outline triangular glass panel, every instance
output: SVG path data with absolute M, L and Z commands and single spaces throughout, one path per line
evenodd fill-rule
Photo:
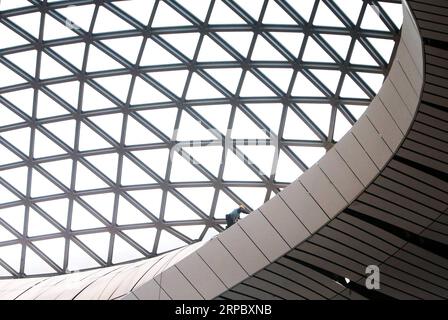
M 246 104 L 247 107 L 271 130 L 267 135 L 272 137 L 272 133 L 276 135 L 278 134 L 281 117 L 283 110 L 283 105 L 279 103 L 266 104 Z
M 122 185 L 135 185 L 148 184 L 155 183 L 155 180 L 139 167 L 132 161 L 127 158 L 128 157 L 123 157 L 123 164 L 121 182 Z
M 0 162 L 0 166 L 7 164 L 13 163 L 21 161 L 21 159 L 11 151 L 7 148 L 1 144 L 0 145 L 0 155 L 1 153 Z
M 339 141 L 352 127 L 350 123 L 340 111 L 338 109 L 336 116 L 336 120 L 333 138 L 335 141 Z
M 69 81 L 71 82 L 67 82 L 46 86 L 55 93 L 62 99 L 64 100 L 75 109 L 77 108 L 78 102 L 79 85 L 80 85 L 79 81 Z
M 160 254 L 186 245 L 186 243 L 182 240 L 176 237 L 170 233 L 166 231 L 162 230 L 161 232 L 159 241 L 157 249 L 157 254 Z
M 143 258 L 143 254 L 138 251 L 133 247 L 122 239 L 121 237 L 117 236 L 115 236 L 114 246 L 113 253 L 112 261 L 113 263 L 117 263 Z
M 303 172 L 289 156 L 287 156 L 285 152 L 281 151 L 280 150 L 277 166 L 275 173 L 275 182 L 281 182 L 290 183 L 297 179 Z
M 367 99 L 368 97 L 364 91 L 355 83 L 349 75 L 345 75 L 344 81 L 340 94 L 341 97 L 348 98 L 365 98 Z
M 220 233 L 215 229 L 211 227 L 209 227 L 202 240 L 203 241 L 207 241 L 213 238 Z
M 215 176 L 216 176 L 217 178 L 221 162 L 223 149 L 222 146 L 199 146 L 195 147 L 188 147 L 182 148 L 192 156 L 197 163 L 203 166 Z
M 14 245 L 4 246 L 0 247 L 0 259 L 2 259 L 6 264 L 17 272 L 19 272 L 21 259 L 22 245 L 20 244 L 16 244 Z
M 363 3 L 363 1 L 357 1 L 337 0 L 333 0 L 339 8 L 343 11 L 345 15 L 347 15 L 352 22 L 352 23 L 356 25 L 358 20 L 359 16 Z
M 78 203 L 79 202 L 73 201 L 73 208 L 71 226 L 71 230 L 75 231 L 78 230 L 84 230 L 88 229 L 101 228 L 106 226 L 87 210 Z
M 333 93 L 335 93 L 341 77 L 341 72 L 337 70 L 320 70 L 317 69 L 313 70 L 309 70 Z
M 147 82 L 138 76 L 135 80 L 135 82 L 131 99 L 131 104 L 135 105 L 140 104 L 154 103 L 161 102 L 169 101 L 169 99 L 163 94 Z
M 284 11 L 275 1 L 269 1 L 263 19 L 263 23 L 266 24 L 289 24 L 296 25 L 297 23 L 293 20 L 291 16 Z
M 379 92 L 383 84 L 384 79 L 384 75 L 376 73 L 370 73 L 358 72 L 357 74 L 360 76 L 375 93 Z
M 173 152 L 172 159 L 172 166 L 170 179 L 172 182 L 191 181 L 207 181 L 208 179 L 192 165 L 189 160 L 186 159 L 180 155 L 176 152 Z
M 25 113 L 29 116 L 32 117 L 33 105 L 34 93 L 34 89 L 26 89 L 24 90 L 14 91 L 3 93 L 2 92 L 2 96 L 16 106 L 21 111 Z M 3 73 L 0 74 L 2 74 L 2 78 L 0 79 L 3 79 Z M 2 67 L 2 65 L 0 65 L 0 70 Z
M 155 0 L 132 0 L 130 1 L 117 1 L 113 4 L 118 7 L 124 11 L 128 14 L 133 18 L 138 20 L 141 23 L 146 26 L 148 24 L 153 8 Z
M 105 53 L 96 47 L 92 45 L 89 48 L 89 53 L 87 65 L 86 70 L 88 72 L 94 72 L 98 71 L 118 69 L 122 68 L 122 65 Z
M 77 165 L 77 169 L 76 182 L 75 189 L 79 191 L 82 190 L 87 190 L 98 189 L 107 187 L 107 184 L 102 180 L 100 178 L 84 165 L 80 162 L 78 162 Z
M 192 25 L 189 21 L 170 6 L 164 2 L 159 2 L 157 9 L 156 14 L 151 26 L 154 28 L 165 27 L 181 26 Z
M 211 187 L 201 187 L 197 188 L 177 188 L 176 190 L 178 191 L 203 212 L 208 215 L 210 211 L 215 191 L 215 189 Z
M 198 99 L 205 99 L 220 98 L 224 96 L 217 90 L 213 87 L 200 76 L 196 73 L 193 73 L 189 86 L 186 98 L 189 100 Z
M 238 208 L 239 204 L 230 198 L 224 191 L 220 191 L 218 197 L 215 214 L 214 213 L 214 218 L 217 219 L 221 219 L 225 218 L 225 215 L 229 213 L 235 209 Z
M 197 1 L 193 2 L 190 0 L 178 0 L 177 2 L 179 3 L 196 17 L 202 21 L 204 20 L 208 11 L 210 3 L 210 0 Z
M 19 198 L 15 196 L 12 192 L 7 189 L 2 185 L 0 183 L 0 204 L 8 203 L 11 202 L 19 200 Z
M 391 19 L 397 28 L 398 30 L 402 26 L 403 20 L 403 11 L 402 4 L 400 3 L 390 3 L 381 1 L 380 5 Z
M 395 44 L 393 40 L 377 38 L 368 38 L 368 40 L 374 47 L 387 63 L 390 59 L 392 55 L 394 47 Z
M 143 41 L 143 37 L 139 36 L 140 37 L 132 37 L 118 38 L 101 41 L 110 48 L 126 59 L 131 63 L 135 63 Z
M 199 62 L 206 62 L 227 61 L 234 61 L 235 59 L 226 51 L 219 45 L 208 36 L 204 36 L 201 46 L 199 54 L 197 60 Z
M 38 206 L 42 209 L 50 216 L 54 219 L 62 226 L 65 228 L 67 224 L 68 208 L 69 203 L 68 199 L 64 198 L 63 199 L 59 199 L 55 200 L 40 202 L 39 201 Z
M 49 265 L 39 256 L 30 248 L 28 247 L 26 250 L 26 256 L 24 269 L 24 273 L 27 275 L 48 274 L 55 273 L 56 271 Z
M 118 160 L 118 154 L 116 153 L 110 153 L 108 154 L 104 154 L 86 157 L 85 159 L 95 166 L 95 167 L 105 175 L 112 181 L 116 181 L 117 174 Z
M 333 48 L 342 59 L 345 59 L 347 55 L 350 44 L 352 40 L 353 39 L 349 36 L 344 35 L 322 34 L 323 39 Z
M 161 202 L 163 193 L 161 189 L 147 189 L 149 190 L 144 190 L 128 191 L 128 194 L 142 205 L 146 209 L 151 213 L 158 218 L 160 213 Z
M 289 108 L 287 114 L 283 136 L 284 139 L 307 140 L 320 140 L 314 133 L 303 121 L 294 111 Z
M 222 68 L 218 69 L 207 69 L 207 73 L 208 73 L 231 93 L 233 94 L 235 93 L 241 77 L 242 69 L 240 68 Z
M 175 70 L 171 71 L 153 72 L 148 74 L 161 84 L 172 92 L 179 97 L 182 95 L 184 89 L 188 74 L 189 74 L 188 70 Z M 175 79 L 175 81 L 172 80 Z
M 0 87 L 5 87 L 14 85 L 25 82 L 25 79 L 21 77 L 10 69 L 2 64 L 0 64 L 0 73 L 3 77 L 0 77 Z
M 241 89 L 240 96 L 244 97 L 248 97 L 248 96 L 252 97 L 267 96 L 275 96 L 274 92 L 269 89 L 269 88 L 250 72 L 249 71 L 245 73 L 244 81 Z
M 205 226 L 203 225 L 195 225 L 191 226 L 181 226 L 173 227 L 173 229 L 183 234 L 192 240 L 199 240 L 200 235 L 201 235 L 204 230 Z
M 151 220 L 127 200 L 123 197 L 120 197 L 119 202 L 117 220 L 117 225 L 127 225 L 147 223 L 151 223 Z
M 8 278 L 14 275 L 8 271 L 1 266 L 0 267 L 0 277 L 8 277 Z
M 41 61 L 40 76 L 39 74 L 40 79 L 45 79 L 65 76 L 73 74 L 70 71 L 54 60 L 54 59 L 44 52 L 42 54 Z
M 141 66 L 160 65 L 172 64 L 181 63 L 178 59 L 157 43 L 150 39 L 147 40 L 145 47 L 140 63 Z
M 313 21 L 313 25 L 323 26 L 336 27 L 344 27 L 344 25 L 341 21 L 331 9 L 322 1 L 320 1 Z
M 271 32 L 270 34 L 276 38 L 280 43 L 282 45 L 295 57 L 297 57 L 301 48 L 304 36 L 303 33 L 291 32 Z
M 269 177 L 271 173 L 272 169 L 273 162 L 276 149 L 275 146 L 250 145 L 246 146 L 243 145 L 238 147 L 248 158 L 250 162 L 257 166 L 259 170 L 259 175 L 265 175 Z
M 149 122 L 153 125 L 157 127 L 160 131 L 170 138 L 172 137 L 175 123 L 178 110 L 177 108 L 162 108 L 158 109 L 154 109 L 143 111 L 137 112 L 142 116 Z
M 237 156 L 231 151 L 227 150 L 225 167 L 223 177 L 224 180 L 229 181 L 259 181 L 261 180 L 245 163 L 246 160 L 241 159 Z
M 152 252 L 154 246 L 155 236 L 157 232 L 157 228 L 143 228 L 145 229 L 123 230 L 123 231 L 126 235 L 149 252 Z
M 69 112 L 56 102 L 47 95 L 41 91 L 39 91 L 37 109 L 37 118 L 40 119 L 50 117 L 57 116 L 69 113 Z
M 74 29 L 79 28 L 83 29 L 85 31 L 89 31 L 93 14 L 95 7 L 93 3 L 88 5 L 76 5 L 66 6 L 60 9 L 55 10 L 63 15 L 67 20 L 66 26 L 67 25 Z
M 61 190 L 40 173 L 34 169 L 32 175 L 32 179 L 31 196 L 33 197 L 37 197 L 50 195 L 62 193 L 62 190 Z
M 356 41 L 350 61 L 351 64 L 372 65 L 377 66 L 378 64 L 359 41 Z
M 251 16 L 254 20 L 258 21 L 263 4 L 264 0 L 239 0 L 237 3 L 243 10 Z
M 30 135 L 31 131 L 30 128 L 21 128 L 23 129 L 19 129 L 8 131 L 7 131 L 0 133 L 0 136 L 5 139 L 10 143 L 16 148 L 26 155 L 29 153 Z
M 79 144 L 79 149 L 80 151 L 84 151 L 96 149 L 100 149 L 107 148 L 111 147 L 111 145 L 99 135 L 84 123 L 81 123 L 80 131 Z
M 115 32 L 125 30 L 130 30 L 134 29 L 132 26 L 107 9 L 103 6 L 99 6 L 99 9 L 95 20 L 95 24 L 93 30 L 94 33 Z
M 97 255 L 104 261 L 107 261 L 108 257 L 110 238 L 110 233 L 106 232 L 102 232 L 100 233 L 94 233 L 82 235 L 78 235 L 77 238 L 82 242 Z
M 126 145 L 133 145 L 148 144 L 161 142 L 161 140 L 136 120 L 130 116 L 128 118 L 126 130 Z
M 260 36 L 257 36 L 253 52 L 252 51 L 251 60 L 254 61 L 260 60 L 269 61 L 283 61 L 287 59 L 269 43 L 263 36 L 259 35 Z
M 69 253 L 68 265 L 67 267 L 68 271 L 76 271 L 84 269 L 99 267 L 100 265 L 90 256 L 74 242 L 70 240 Z
M 333 63 L 335 62 L 329 55 L 312 37 L 308 37 L 305 50 L 303 56 L 303 61 L 318 62 L 328 62 Z
M 39 158 L 57 155 L 63 154 L 67 153 L 64 150 L 46 136 L 39 131 L 40 130 L 35 130 L 34 153 L 34 155 L 33 153 L 34 158 Z
M 83 99 L 82 104 L 83 102 L 82 110 L 85 111 L 89 111 L 101 109 L 112 108 L 117 107 L 113 102 L 108 99 L 96 90 L 93 87 L 86 83 L 84 86 Z
M 30 34 L 35 38 L 37 39 L 39 38 L 39 34 L 41 18 L 41 12 L 32 12 L 34 13 L 22 14 L 9 17 L 10 20 L 19 26 L 24 30 Z
M 0 226 L 0 242 L 3 242 L 17 239 L 17 237 L 1 225 Z
M 53 134 L 64 143 L 71 148 L 73 148 L 74 141 L 75 135 L 75 131 L 76 121 L 74 120 L 66 120 L 68 121 L 64 121 L 49 123 L 44 125 L 44 127 L 50 131 Z
M 64 260 L 65 242 L 65 238 L 59 236 L 59 238 L 44 240 L 37 241 L 31 242 L 46 255 L 55 263 L 62 268 Z M 27 253 L 27 260 L 28 258 L 28 251 Z
M 71 25 L 66 23 L 64 19 L 64 23 L 62 23 L 58 21 L 54 18 L 48 14 L 45 17 L 45 22 L 43 38 L 44 41 L 66 38 L 77 36 L 77 34 L 72 31 L 74 29 L 68 27 Z
M 128 95 L 131 76 L 129 75 L 122 75 L 120 76 L 114 76 L 102 78 L 96 78 L 95 81 L 120 100 L 125 102 Z
M 2 36 L 2 40 L 0 44 L 0 49 L 4 49 L 5 48 L 18 46 L 28 44 L 28 42 L 18 34 L 6 26 L 2 24 L 0 24 L 0 33 Z
M 288 147 L 293 151 L 304 164 L 309 167 L 313 166 L 326 152 L 325 148 L 317 147 L 312 147 L 304 146 L 306 147 L 293 146 Z
M 235 113 L 234 121 L 233 126 L 231 137 L 233 139 L 269 139 L 269 132 L 265 131 L 257 126 L 248 116 L 241 111 L 242 110 L 237 109 Z
M 230 188 L 232 192 L 234 192 L 237 196 L 243 200 L 254 210 L 261 206 L 264 202 L 264 201 L 267 191 L 265 188 L 253 188 L 237 187 L 233 187 L 235 188 Z M 241 214 L 241 218 L 245 217 L 247 215 Z
M 332 106 L 328 104 L 300 104 L 300 108 L 314 123 L 325 135 L 327 135 L 330 127 L 330 121 L 332 109 Z
M 120 142 L 121 138 L 123 119 L 123 113 L 115 113 L 113 114 L 107 114 L 109 115 L 90 117 L 89 119 L 93 121 L 97 126 L 116 141 Z
M 367 106 L 363 105 L 344 105 L 355 118 L 357 121 L 363 115 L 367 108 Z
M 165 148 L 160 149 L 152 149 L 132 152 L 133 156 L 134 155 L 148 167 L 161 177 L 164 178 L 166 173 L 166 168 L 168 160 L 169 153 L 169 149 Z
M 225 135 L 227 131 L 230 113 L 231 111 L 231 105 L 205 105 L 203 106 L 194 106 L 193 109 L 199 113 L 203 117 L 216 129 L 222 134 Z
M 260 68 L 259 70 L 264 74 L 278 87 L 284 92 L 287 92 L 288 89 L 290 84 L 293 72 L 293 70 L 289 68 Z
M 24 51 L 17 53 L 6 55 L 6 58 L 16 65 L 32 77 L 34 77 L 36 70 L 36 68 L 37 50 L 27 50 L 29 51 Z M 3 73 L 1 77 L 4 77 Z M 3 40 L 3 35 L 2 38 Z
M 302 0 L 298 1 L 294 0 L 288 0 L 288 2 L 304 20 L 309 21 L 314 5 L 316 1 L 314 0 Z
M 217 0 L 214 5 L 212 13 L 209 20 L 209 24 L 244 24 L 246 23 L 239 15 L 220 0 Z
M 42 163 L 39 165 L 67 187 L 70 187 L 73 161 L 71 159 L 68 159 L 64 160 Z
M 361 25 L 361 29 L 373 30 L 386 31 L 390 31 L 387 27 L 383 22 L 376 11 L 372 8 L 372 5 L 367 5 L 366 8 Z
M 34 209 L 30 208 L 29 213 L 28 228 L 27 235 L 31 237 L 49 234 L 59 233 L 60 231 L 53 225 L 39 214 Z
M 202 125 L 199 121 L 195 119 L 184 110 L 182 113 L 180 122 L 179 127 L 177 131 L 177 141 L 186 141 L 195 140 L 199 141 L 204 140 L 213 140 L 217 138 Z
M 198 220 L 201 218 L 182 202 L 177 198 L 170 193 L 167 194 L 165 212 L 164 217 L 164 221 L 175 221 L 194 220 Z
M 14 228 L 17 232 L 22 233 L 23 233 L 24 225 L 24 219 L 25 207 L 23 206 L 16 206 L 12 207 L 0 209 L 0 218 L 4 220 L 7 224 Z M 0 184 L 0 193 L 4 191 L 3 187 Z M 1 201 L 0 201 L 1 204 L 3 202 Z
M 112 220 L 115 198 L 115 193 L 101 193 L 99 194 L 89 195 L 81 197 L 82 201 L 83 200 L 94 209 L 102 216 L 110 222 L 112 222 Z
M 13 169 L 5 170 L 1 170 L 0 173 L 0 177 L 2 178 L 20 192 L 25 195 L 26 194 L 27 184 L 28 167 L 24 166 L 20 167 L 18 167 Z
M 300 72 L 297 73 L 292 93 L 292 96 L 309 97 L 319 97 L 323 96 L 323 93 L 307 78 Z
M 221 37 L 232 47 L 238 52 L 241 56 L 246 57 L 254 34 L 251 32 L 243 32 L 239 31 L 241 32 L 218 32 L 217 34 Z
M 194 54 L 196 50 L 197 43 L 199 39 L 199 34 L 195 32 L 196 33 L 182 33 L 164 34 L 160 36 L 162 38 L 170 44 L 189 59 L 192 59 Z
M 1 116 L 0 121 L 0 127 L 23 122 L 25 121 L 15 113 L 6 107 L 0 104 L 0 112 Z

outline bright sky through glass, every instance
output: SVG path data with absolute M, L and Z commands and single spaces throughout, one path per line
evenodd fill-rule
M 76 1 L 77 5 L 67 5 L 67 1 L 49 1 L 2 0 L 0 24 L 0 278 L 62 273 L 110 265 L 157 255 L 196 241 L 210 238 L 223 230 L 224 215 L 241 203 L 255 209 L 280 191 L 314 163 L 352 127 L 380 88 L 397 42 L 402 21 L 400 1 L 324 0 L 165 0 L 107 1 L 99 6 L 93 1 Z

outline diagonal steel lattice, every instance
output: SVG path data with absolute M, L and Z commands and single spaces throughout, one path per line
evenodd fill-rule
M 0 43 L 13 33 L 19 40 L 11 46 L 0 45 L 0 114 L 4 120 L 0 120 L 0 278 L 56 274 L 107 266 L 152 256 L 210 237 L 223 230 L 224 214 L 241 203 L 253 209 L 272 197 L 310 166 L 344 134 L 363 112 L 378 90 L 378 82 L 370 79 L 384 79 L 399 38 L 399 23 L 393 21 L 386 9 L 400 1 L 353 1 L 352 6 L 359 9 L 354 17 L 339 0 L 214 0 L 188 1 L 162 0 L 94 1 L 15 1 L 13 8 L 5 7 L 13 2 L 2 0 L 0 4 Z M 382 29 L 362 27 L 369 14 Z M 390 54 L 385 54 L 374 40 L 390 42 Z M 322 14 L 331 14 L 330 25 L 322 24 Z M 136 42 L 134 58 L 127 43 Z M 61 31 L 49 39 L 44 36 L 55 29 Z M 86 99 L 95 96 L 93 107 L 87 106 Z M 166 59 L 165 63 L 149 63 L 143 61 Z M 342 39 L 347 39 L 346 47 L 341 54 Z M 355 63 L 367 57 L 371 64 Z M 70 12 L 82 13 L 77 17 L 67 17 Z M 113 46 L 112 40 L 125 41 Z M 188 139 L 190 133 L 200 138 Z M 26 58 L 14 59 L 24 53 Z M 36 55 L 30 63 L 29 54 Z M 206 155 L 197 152 L 200 147 Z

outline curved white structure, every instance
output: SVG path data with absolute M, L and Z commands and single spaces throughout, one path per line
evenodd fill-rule
M 440 15 L 435 6 L 441 6 L 448 17 L 448 5 L 441 1 L 405 1 L 401 42 L 388 77 L 379 93 L 359 121 L 321 160 L 280 193 L 246 218 L 207 242 L 194 244 L 149 260 L 87 272 L 47 278 L 9 280 L 0 281 L 0 299 L 179 299 L 353 299 L 374 298 L 435 299 L 448 297 L 447 221 L 448 195 L 447 115 L 448 87 L 441 79 L 447 74 L 448 62 L 445 51 L 437 47 L 440 41 L 447 41 L 448 36 L 437 30 L 438 24 L 420 23 L 418 18 L 423 15 Z M 378 265 L 382 273 L 380 290 L 367 290 L 364 286 L 366 265 Z

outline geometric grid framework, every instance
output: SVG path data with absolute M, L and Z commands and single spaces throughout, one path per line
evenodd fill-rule
M 400 1 L 324 0 L 209 0 L 49 1 L 2 0 L 0 9 L 0 277 L 19 277 L 63 273 L 111 265 L 153 256 L 199 240 L 210 238 L 223 229 L 224 215 L 240 202 L 254 209 L 272 197 L 314 163 L 345 134 L 364 111 L 381 86 L 397 43 L 402 19 Z

